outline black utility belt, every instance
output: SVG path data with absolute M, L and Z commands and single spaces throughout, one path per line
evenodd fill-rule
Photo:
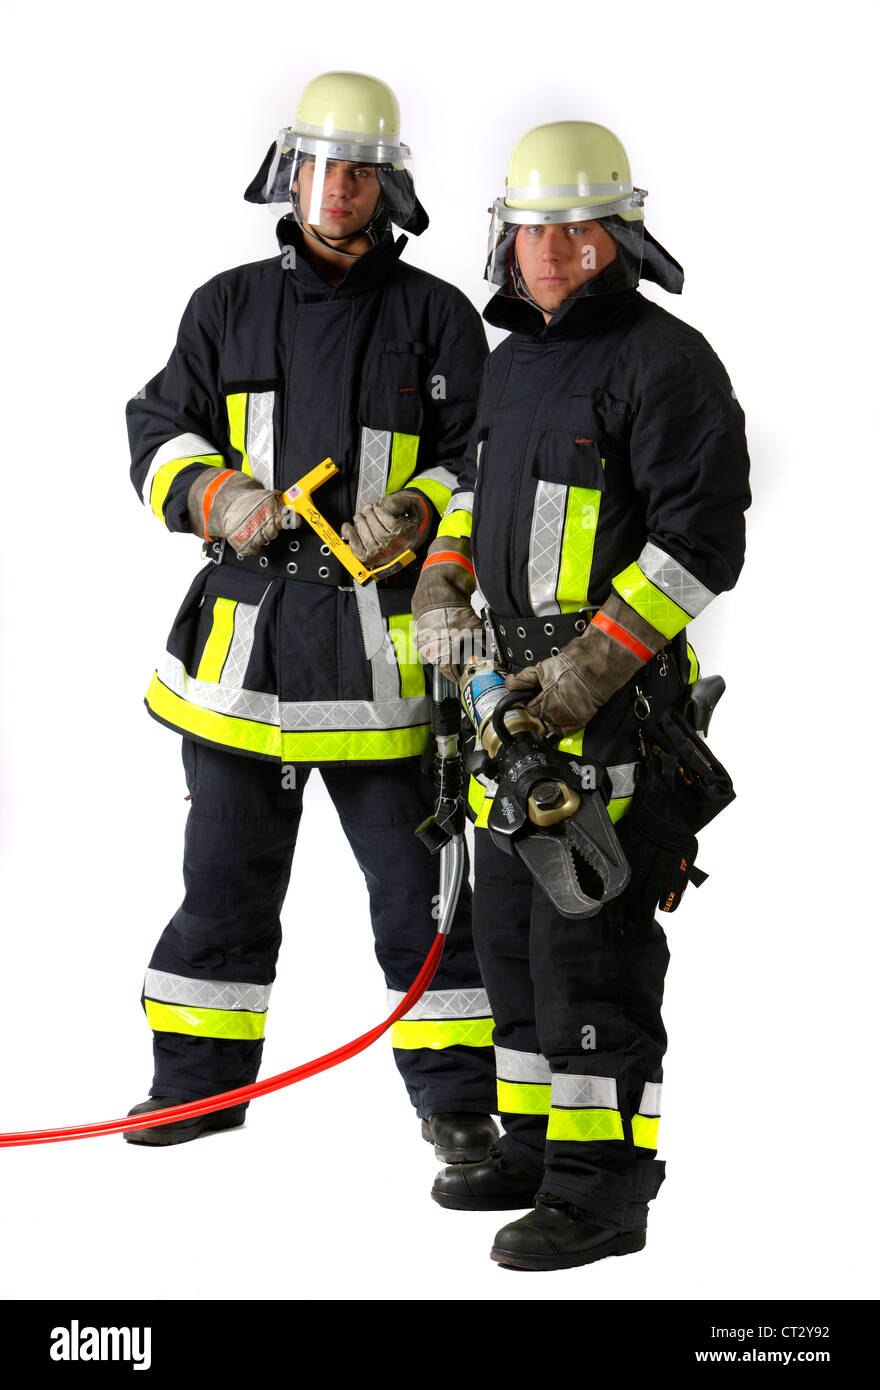
M 487 609 L 487 614 L 498 651 L 504 663 L 522 667 L 555 655 L 574 638 L 584 633 L 599 607 L 595 605 L 575 612 L 545 616 L 506 616 Z
M 357 581 L 335 557 L 329 548 L 313 531 L 301 537 L 288 532 L 255 555 L 240 557 L 227 542 L 210 541 L 203 544 L 203 552 L 207 558 L 218 564 L 263 574 L 271 578 L 279 577 L 343 589 L 353 589 Z M 412 574 L 406 569 L 381 582 L 383 587 L 413 590 L 418 576 L 414 565 Z

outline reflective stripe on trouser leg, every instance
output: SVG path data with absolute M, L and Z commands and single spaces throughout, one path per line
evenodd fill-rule
M 437 934 L 438 862 L 414 836 L 414 829 L 432 811 L 432 785 L 415 760 L 400 763 L 369 767 L 321 768 L 321 775 L 334 802 L 344 831 L 366 879 L 377 956 L 389 988 L 397 999 L 412 985 Z M 465 880 L 451 931 L 429 992 L 404 1022 L 397 1025 L 392 1039 L 395 1060 L 420 1117 L 449 1110 L 485 1114 L 495 1110 L 494 1064 L 488 1006 L 471 941 L 471 893 Z M 371 986 L 368 997 L 376 1001 L 370 1013 L 381 1010 L 381 997 Z
M 155 1067 L 152 1093 L 189 1100 L 253 1082 L 259 1069 L 271 984 L 281 937 L 280 919 L 301 812 L 302 791 L 308 772 L 297 770 L 297 788 L 284 789 L 277 766 L 184 741 L 184 760 L 192 802 L 186 829 L 184 865 L 185 898 L 154 949 L 144 986 L 144 1007 L 153 1030 Z
M 543 1167 L 547 1115 L 550 1103 L 550 1068 L 539 1049 L 534 1021 L 534 1001 L 529 962 L 529 939 L 532 886 L 531 876 L 523 863 L 494 849 L 487 831 L 477 829 L 475 841 L 474 940 L 481 971 L 492 1009 L 497 1073 L 497 1103 L 504 1130 L 498 1145 L 507 1158 L 522 1170 L 539 1176 Z
M 650 918 L 638 920 L 629 890 L 594 917 L 574 921 L 558 916 L 544 895 L 536 895 L 532 917 L 532 966 L 538 1036 L 553 1073 L 551 1114 L 549 1118 L 542 1190 L 566 1200 L 600 1224 L 628 1230 L 644 1227 L 648 1201 L 655 1196 L 664 1177 L 664 1165 L 656 1159 L 654 1147 L 643 1142 L 657 1129 L 647 1108 L 656 1105 L 666 1040 L 660 1013 L 668 953 L 662 929 Z

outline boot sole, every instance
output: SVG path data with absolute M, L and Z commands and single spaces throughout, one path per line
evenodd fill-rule
M 504 1268 L 535 1271 L 558 1270 L 586 1265 L 607 1257 L 636 1253 L 646 1246 L 646 1231 L 622 1234 L 580 1254 L 542 1256 L 538 1255 L 528 1256 L 506 1251 L 494 1246 L 490 1252 L 490 1258 Z
M 213 1114 L 190 1121 L 178 1121 L 159 1126 L 124 1132 L 123 1136 L 126 1142 L 148 1147 L 163 1147 L 188 1142 L 204 1135 L 220 1132 L 244 1126 L 244 1116 L 210 1123 L 214 1118 Z
M 488 1146 L 479 1149 L 471 1148 L 445 1149 L 434 1143 L 430 1128 L 423 1119 L 421 1123 L 421 1133 L 424 1140 L 432 1145 L 435 1155 L 440 1162 L 450 1164 L 481 1162 L 488 1156 Z
M 466 1211 L 483 1211 L 528 1210 L 534 1205 L 535 1191 L 517 1196 L 490 1198 L 476 1198 L 463 1195 L 449 1194 L 432 1190 L 431 1198 L 446 1209 Z

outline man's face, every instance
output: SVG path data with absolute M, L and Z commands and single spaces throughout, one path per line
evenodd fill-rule
M 297 186 L 302 217 L 327 240 L 345 240 L 357 234 L 367 225 L 376 209 L 381 193 L 376 170 L 371 166 L 342 161 L 327 160 L 320 198 L 319 218 L 313 215 L 312 202 L 315 167 L 314 159 L 307 159 L 299 170 Z
M 546 313 L 553 314 L 585 284 L 608 266 L 615 259 L 616 243 L 598 220 L 585 222 L 521 225 L 516 235 L 515 248 L 520 269 L 530 294 Z

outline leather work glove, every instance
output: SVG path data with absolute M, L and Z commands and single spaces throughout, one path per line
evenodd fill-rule
M 586 725 L 598 711 L 668 640 L 642 617 L 614 591 L 596 614 L 585 632 L 571 641 L 557 654 L 505 678 L 509 690 L 525 690 L 540 686 L 539 693 L 526 705 L 527 711 L 540 719 L 551 734 L 567 734 Z
M 483 624 L 471 606 L 470 598 L 477 584 L 470 556 L 470 542 L 465 538 L 440 536 L 431 543 L 412 600 L 416 642 L 422 660 L 435 666 L 445 678 L 457 684 L 464 666 L 471 658 L 485 655 L 486 644 Z
M 415 549 L 427 539 L 430 517 L 428 504 L 423 496 L 416 490 L 402 490 L 368 505 L 353 517 L 353 521 L 342 525 L 341 534 L 349 544 L 354 555 L 362 564 L 371 569 L 392 562 L 407 549 Z
M 209 539 L 227 540 L 239 556 L 254 555 L 264 546 L 276 538 L 282 529 L 296 529 L 301 519 L 298 514 L 282 502 L 280 492 L 266 489 L 255 479 L 236 470 L 218 471 L 212 468 L 206 470 L 191 486 L 187 498 L 189 517 L 193 531 Z

